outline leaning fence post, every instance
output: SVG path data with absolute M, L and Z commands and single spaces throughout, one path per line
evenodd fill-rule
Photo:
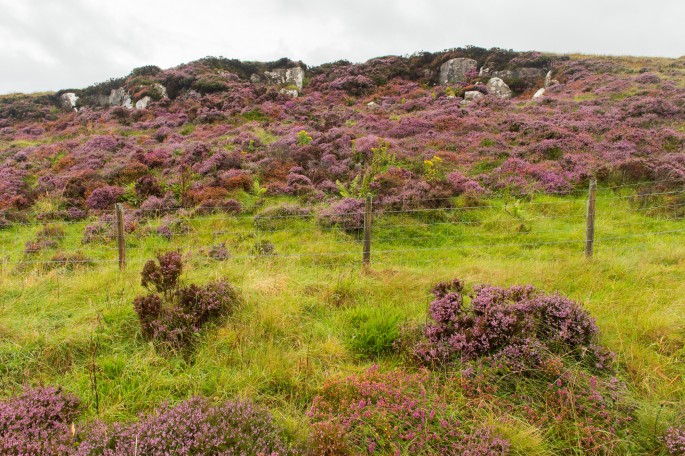
M 363 262 L 364 266 L 368 266 L 370 264 L 371 244 L 372 215 L 372 195 L 367 195 L 365 203 L 364 222 L 363 245 Z
M 125 228 L 123 208 L 121 204 L 117 203 L 115 206 L 117 238 L 118 244 L 119 267 L 122 272 L 126 266 L 126 257 L 125 234 Z
M 595 178 L 591 178 L 589 186 L 589 190 L 587 203 L 586 226 L 586 234 L 585 253 L 587 258 L 592 258 L 594 249 L 595 222 L 596 192 L 597 182 Z

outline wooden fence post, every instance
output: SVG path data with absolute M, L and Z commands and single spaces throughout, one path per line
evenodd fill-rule
M 115 206 L 117 239 L 118 243 L 119 267 L 122 272 L 126 266 L 126 257 L 125 234 L 125 230 L 124 213 L 122 205 L 118 202 Z
M 372 195 L 367 195 L 365 203 L 364 222 L 363 245 L 363 266 L 370 266 L 371 244 L 372 215 Z
M 594 250 L 595 226 L 596 193 L 597 182 L 594 177 L 590 180 L 587 204 L 586 225 L 586 234 L 585 253 L 587 258 L 592 258 Z

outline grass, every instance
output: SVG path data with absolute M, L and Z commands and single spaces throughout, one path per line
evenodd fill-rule
M 168 400 L 174 402 L 196 394 L 217 398 L 249 397 L 272 408 L 277 418 L 297 437 L 306 433 L 306 410 L 326 377 L 360 372 L 375 363 L 397 367 L 403 361 L 388 349 L 391 322 L 425 321 L 431 285 L 457 276 L 469 283 L 531 284 L 548 291 L 558 291 L 583 303 L 600 324 L 603 342 L 616 352 L 620 373 L 640 399 L 641 427 L 653 429 L 660 405 L 667 405 L 660 419 L 666 421 L 671 411 L 683 407 L 685 365 L 685 248 L 681 233 L 645 234 L 683 229 L 683 223 L 664 213 L 648 216 L 614 194 L 599 193 L 596 256 L 589 261 L 583 256 L 584 198 L 543 196 L 531 202 L 499 199 L 486 202 L 489 207 L 385 214 L 376 218 L 370 270 L 360 268 L 361 248 L 358 237 L 333 229 L 321 230 L 313 218 L 293 220 L 284 231 L 255 232 L 249 216 L 208 216 L 191 219 L 192 233 L 168 240 L 154 234 L 128 236 L 129 265 L 124 273 L 117 271 L 115 243 L 80 245 L 84 223 L 62 224 L 66 234 L 58 249 L 81 252 L 99 263 L 91 267 L 45 269 L 39 262 L 21 266 L 24 243 L 34 238 L 40 226 L 18 226 L 0 232 L 3 263 L 0 278 L 0 395 L 14 394 L 25 384 L 58 384 L 78 395 L 87 404 L 87 416 L 112 420 L 129 419 Z M 185 281 L 200 283 L 225 276 L 239 288 L 244 304 L 227 322 L 204 334 L 192 359 L 160 356 L 141 336 L 132 304 L 134 296 L 143 292 L 138 280 L 142 264 L 159 250 L 181 249 L 186 259 Z M 522 422 L 521 427 L 505 430 L 512 440 L 521 441 L 522 454 L 545 454 L 545 436 Z M 94 341 L 100 345 L 95 356 L 98 379 L 99 410 L 95 410 L 95 394 L 90 386 L 88 365 Z M 255 242 L 265 239 L 275 243 L 277 256 L 256 258 L 248 254 Z M 207 258 L 207 247 L 225 241 L 233 258 L 220 262 Z M 56 249 L 36 255 L 35 261 L 49 259 Z

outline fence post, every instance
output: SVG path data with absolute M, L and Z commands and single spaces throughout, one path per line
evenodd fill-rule
M 124 213 L 122 205 L 118 202 L 115 206 L 117 239 L 118 243 L 119 267 L 122 272 L 126 266 L 126 257 L 125 234 L 125 230 Z
M 365 203 L 364 222 L 363 245 L 363 266 L 370 266 L 371 244 L 372 215 L 372 195 L 367 195 Z
M 585 254 L 587 258 L 592 258 L 594 249 L 595 222 L 596 194 L 597 180 L 593 177 L 590 181 L 589 186 L 589 190 L 587 203 L 586 226 L 586 233 Z

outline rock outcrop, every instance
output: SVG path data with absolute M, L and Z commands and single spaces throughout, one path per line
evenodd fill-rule
M 455 58 L 443 63 L 440 68 L 439 82 L 441 85 L 452 84 L 462 82 L 467 82 L 469 74 L 477 74 L 478 70 L 477 63 L 475 60 L 466 58 Z
M 559 84 L 559 81 L 552 79 L 552 72 L 550 69 L 547 74 L 545 78 L 544 84 L 544 88 L 547 88 Z
M 532 80 L 541 79 L 545 77 L 545 70 L 537 68 L 522 67 L 516 69 L 497 71 L 493 71 L 491 74 L 492 77 L 496 77 L 508 82 L 516 80 Z
M 302 90 L 304 82 L 305 72 L 301 67 L 292 67 L 294 68 L 280 69 L 276 69 L 272 71 L 265 71 L 264 75 L 268 82 L 273 84 L 294 85 L 298 90 Z M 256 79 L 254 74 L 250 81 L 259 81 L 258 76 Z
M 109 97 L 109 106 L 122 106 L 132 110 L 132 106 L 133 108 L 131 97 L 123 87 L 112 90 Z
M 496 77 L 492 77 L 488 82 L 486 86 L 488 93 L 502 99 L 508 99 L 512 97 L 513 93 L 509 86 L 501 79 Z
M 137 109 L 146 109 L 151 101 L 152 101 L 151 97 L 147 96 L 146 96 L 136 102 L 135 107 Z
M 77 106 L 76 108 L 76 103 L 79 97 L 75 93 L 69 92 L 71 93 L 65 93 L 60 96 L 60 105 L 63 109 L 68 110 L 78 111 Z

